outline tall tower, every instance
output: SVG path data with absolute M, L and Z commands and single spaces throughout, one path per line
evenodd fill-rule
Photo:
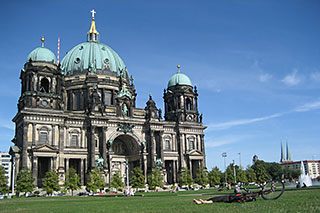
M 286 143 L 286 161 L 292 161 L 290 152 L 289 151 L 288 140 Z
M 281 157 L 280 162 L 285 162 L 285 157 L 283 145 L 282 140 L 281 143 Z
M 192 84 L 189 78 L 185 74 L 181 73 L 180 69 L 180 65 L 177 66 L 178 70 L 177 73 L 171 77 L 170 81 L 169 79 L 167 90 L 164 91 L 164 96 L 163 96 L 165 104 L 165 121 L 175 121 L 202 122 L 202 118 L 198 119 L 199 115 L 198 108 L 198 101 L 197 99 L 198 95 L 196 86 L 193 88 Z

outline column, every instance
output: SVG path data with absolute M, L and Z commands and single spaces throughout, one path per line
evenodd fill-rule
M 52 141 L 51 145 L 54 146 L 55 146 L 55 125 L 52 125 Z
M 163 131 L 161 131 L 159 132 L 159 136 L 160 150 L 161 160 L 163 164 L 162 166 L 162 168 L 164 164 L 164 160 L 163 147 Z
M 176 160 L 173 160 L 172 168 L 173 166 L 172 171 L 173 169 L 172 173 L 173 171 L 173 182 L 176 183 L 177 181 L 176 177 L 177 179 L 177 173 L 176 175 L 177 169 L 176 170 L 177 163 L 176 165 Z
M 67 174 L 69 171 L 69 158 L 65 158 L 65 173 Z
M 32 146 L 35 146 L 36 144 L 36 124 L 34 123 L 32 123 L 33 132 L 32 135 Z
M 27 154 L 28 144 L 27 137 L 28 131 L 28 127 L 29 123 L 25 122 L 24 124 L 23 122 L 23 129 L 22 146 L 22 168 L 27 168 L 28 162 L 28 152 Z
M 84 159 L 81 159 L 80 172 L 81 185 L 82 184 L 84 184 Z
M 202 135 L 200 136 L 201 140 L 201 144 L 203 156 L 202 166 L 205 167 L 206 167 L 206 160 L 205 156 L 206 156 L 205 152 L 204 139 L 204 135 Z
M 91 169 L 95 168 L 96 164 L 95 166 L 95 146 L 96 148 L 95 142 L 96 144 L 95 138 L 95 134 L 94 136 L 95 131 L 95 127 L 93 125 L 91 128 L 91 134 L 90 149 L 90 167 Z
M 104 160 L 103 166 L 105 170 L 107 167 L 107 153 L 106 155 L 107 150 L 107 146 L 106 135 L 107 127 L 103 127 L 102 130 L 102 153 L 103 151 L 102 156 Z
M 57 169 L 57 157 L 52 157 L 51 160 L 52 158 L 51 162 L 52 162 L 51 166 L 52 170 L 56 171 Z
M 61 125 L 59 125 L 59 143 L 58 145 L 60 154 L 62 151 L 63 153 L 64 147 L 64 138 L 65 140 L 64 135 L 64 129 L 65 127 Z
M 37 186 L 38 169 L 38 158 L 37 156 L 33 156 L 32 171 L 32 173 L 34 180 L 33 184 Z
M 155 138 L 154 138 L 155 136 L 154 131 L 150 130 L 150 159 L 151 169 L 155 167 Z

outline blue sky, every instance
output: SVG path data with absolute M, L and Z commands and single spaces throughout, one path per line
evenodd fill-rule
M 181 63 L 181 71 L 190 77 L 192 83 L 198 87 L 199 97 L 199 110 L 204 116 L 204 123 L 207 127 L 205 139 L 208 169 L 217 166 L 223 170 L 222 152 L 227 152 L 227 164 L 235 160 L 238 165 L 241 152 L 241 162 L 243 166 L 251 164 L 253 154 L 266 161 L 280 161 L 280 140 L 288 140 L 293 160 L 320 159 L 320 39 L 320 1 L 287 0 L 197 1 L 167 0 L 159 1 L 141 0 L 77 1 L 13 1 L 3 0 L 0 9 L 0 60 L 1 64 L 0 93 L 0 150 L 7 151 L 14 134 L 14 126 L 11 120 L 17 112 L 17 102 L 20 95 L 20 84 L 19 75 L 29 52 L 40 45 L 40 37 L 45 35 L 45 46 L 56 53 L 58 35 L 61 39 L 60 59 L 74 46 L 86 40 L 86 33 L 89 29 L 91 18 L 90 10 L 94 8 L 96 12 L 96 25 L 100 35 L 100 41 L 112 47 L 123 59 L 129 71 L 133 75 L 138 95 L 137 106 L 143 108 L 150 92 L 158 106 L 163 109 L 163 90 L 171 76 L 177 71 L 176 65 Z

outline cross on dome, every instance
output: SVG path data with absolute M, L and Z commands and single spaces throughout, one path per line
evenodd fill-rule
M 93 20 L 94 19 L 95 13 L 96 13 L 94 9 L 93 9 L 90 11 L 92 15 Z

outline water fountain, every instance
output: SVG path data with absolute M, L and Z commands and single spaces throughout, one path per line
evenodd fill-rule
M 303 162 L 304 161 L 301 161 L 300 172 L 301 170 L 301 175 L 299 177 L 299 181 L 302 187 L 305 184 L 307 187 L 312 186 L 312 180 L 308 173 L 306 175 L 305 170 L 305 168 Z

